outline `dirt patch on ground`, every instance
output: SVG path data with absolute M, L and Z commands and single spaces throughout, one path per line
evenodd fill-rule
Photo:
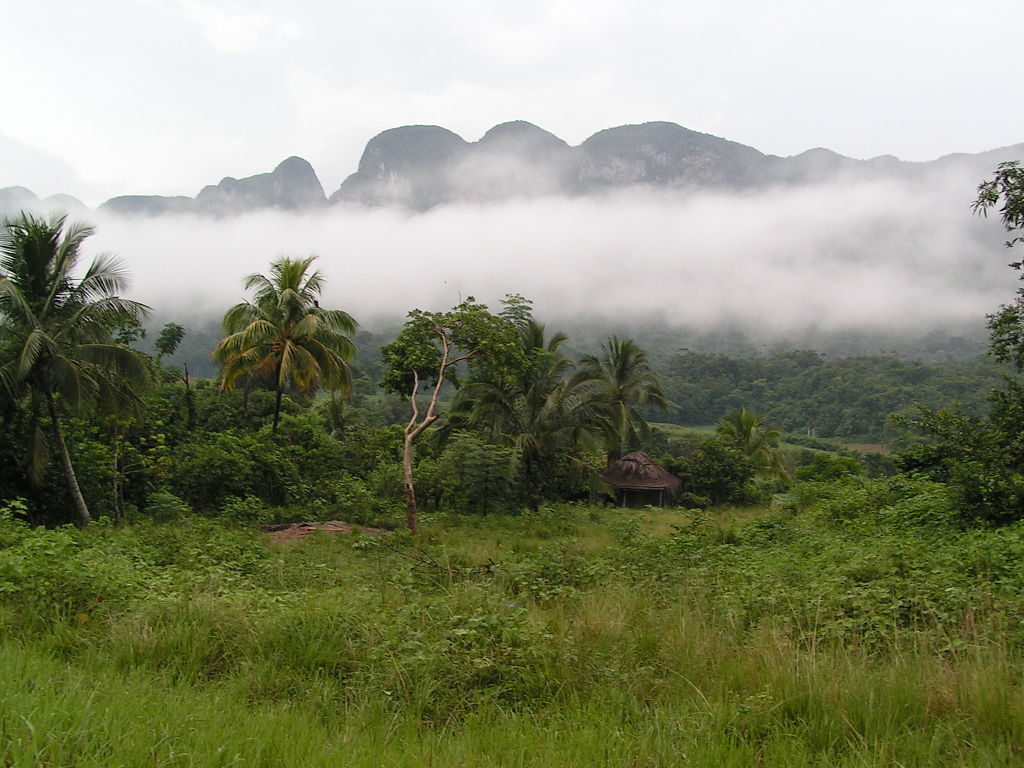
M 332 520 L 333 521 L 315 522 L 289 523 L 262 526 L 262 528 L 273 541 L 287 541 L 305 538 L 315 531 L 321 531 L 326 533 L 349 534 L 357 532 L 367 535 L 387 535 L 390 531 L 380 528 L 361 526 L 342 521 Z

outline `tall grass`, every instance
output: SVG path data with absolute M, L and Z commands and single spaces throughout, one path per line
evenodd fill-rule
M 847 509 L 817 501 L 801 510 L 711 515 L 570 508 L 543 510 L 532 518 L 436 519 L 422 540 L 319 537 L 281 547 L 267 546 L 260 533 L 208 525 L 45 532 L 0 530 L 0 764 L 7 766 L 369 766 L 702 765 L 713 766 L 1012 766 L 1024 760 L 1024 689 L 1022 685 L 1021 530 L 963 531 L 897 524 L 883 508 L 851 517 Z

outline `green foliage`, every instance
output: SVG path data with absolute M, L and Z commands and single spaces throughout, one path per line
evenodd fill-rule
M 177 323 L 169 322 L 163 326 L 154 344 L 158 360 L 164 356 L 169 356 L 173 355 L 184 338 L 186 332 L 184 327 Z
M 722 440 L 733 445 L 753 463 L 758 472 L 768 477 L 789 480 L 789 475 L 784 457 L 779 447 L 780 432 L 766 426 L 762 417 L 745 408 L 724 415 L 715 430 Z
M 481 377 L 488 380 L 499 380 L 506 375 L 509 366 L 514 366 L 522 360 L 516 326 L 502 317 L 491 314 L 486 306 L 470 297 L 448 312 L 431 312 L 415 309 L 408 313 L 408 318 L 395 340 L 382 348 L 381 355 L 385 370 L 379 384 L 384 390 L 407 397 L 414 392 L 414 380 L 422 387 L 433 387 L 441 377 L 458 386 L 460 377 L 448 368 L 464 361 L 471 361 Z
M 1010 248 L 1022 240 L 1020 233 L 1024 228 L 1024 169 L 1018 161 L 1002 162 L 994 173 L 992 179 L 981 183 L 978 188 L 978 194 L 973 206 L 975 213 L 987 214 L 989 210 L 1001 205 L 999 210 L 1001 222 L 1011 238 L 1004 244 Z M 998 311 L 988 317 L 992 356 L 999 361 L 1012 363 L 1018 372 L 1024 371 L 1024 289 L 1019 288 L 1014 302 L 1001 306 Z M 1024 267 L 1024 262 L 1019 260 L 1011 263 L 1011 267 L 1019 271 Z
M 798 434 L 809 441 L 829 436 L 862 442 L 886 442 L 892 437 L 888 414 L 910 412 L 915 402 L 933 408 L 945 407 L 953 400 L 961 402 L 967 413 L 981 414 L 987 393 L 1002 381 L 1003 367 L 977 359 L 931 365 L 890 355 L 827 358 L 812 351 L 779 352 L 745 359 L 718 354 L 684 351 L 670 358 L 661 375 L 667 397 L 673 403 L 670 420 L 685 425 L 703 425 L 715 423 L 723 413 L 746 407 L 764 415 L 771 423 L 795 438 Z M 827 443 L 800 442 L 808 447 L 834 451 L 838 447 Z
M 608 416 L 605 438 L 609 462 L 619 458 L 622 454 L 642 448 L 650 437 L 649 426 L 638 408 L 648 404 L 660 408 L 668 408 L 668 403 L 659 378 L 651 368 L 646 352 L 631 339 L 621 339 L 613 335 L 603 344 L 600 356 L 584 356 L 573 379 L 594 385 L 594 395 Z
M 517 499 L 515 480 L 517 465 L 516 453 L 511 449 L 487 444 L 471 434 L 462 432 L 452 436 L 438 460 L 438 468 L 444 488 L 444 499 L 446 507 L 456 512 L 482 514 L 509 512 L 515 508 Z
M 229 392 L 239 380 L 245 380 L 247 388 L 266 383 L 276 394 L 273 429 L 277 430 L 281 397 L 287 386 L 308 392 L 321 385 L 331 389 L 351 390 L 351 372 L 347 362 L 355 356 L 355 348 L 349 337 L 356 329 L 356 322 L 344 311 L 321 309 L 318 300 L 325 280 L 318 271 L 308 272 L 315 258 L 295 259 L 284 257 L 272 263 L 270 277 L 253 273 L 245 279 L 245 290 L 255 290 L 253 300 L 235 305 L 225 315 L 223 325 L 226 335 L 213 351 L 213 359 L 221 364 L 221 387 Z
M 575 596 L 582 590 L 591 589 L 603 583 L 610 572 L 608 565 L 602 561 L 587 557 L 585 553 L 570 541 L 557 543 L 532 553 L 501 569 L 501 578 L 507 582 L 506 588 L 516 597 L 526 597 L 542 601 Z
M 685 506 L 702 507 L 712 504 L 745 504 L 757 500 L 758 494 L 753 484 L 755 468 L 751 460 L 736 447 L 714 439 L 701 441 L 692 446 L 684 456 L 663 458 L 660 462 L 670 472 L 680 478 L 683 484 L 683 496 L 679 503 Z
M 1002 224 L 1012 237 L 1006 244 L 1009 248 L 1022 240 L 1021 236 L 1013 234 L 1024 229 L 1024 168 L 1019 161 L 1007 161 L 999 164 L 992 179 L 979 184 L 977 197 L 973 205 L 974 212 L 987 215 L 988 210 L 1001 204 L 999 211 Z M 1016 262 L 1013 267 L 1020 269 L 1022 265 Z
M 386 390 L 409 398 L 412 414 L 403 431 L 403 486 L 409 530 L 415 535 L 418 531 L 418 517 L 413 475 L 413 443 L 440 417 L 438 406 L 440 392 L 446 381 L 459 386 L 458 365 L 468 366 L 474 376 L 483 380 L 504 381 L 522 364 L 521 348 L 517 342 L 518 327 L 502 317 L 493 315 L 486 307 L 470 297 L 447 313 L 412 310 L 396 339 L 380 350 L 385 369 L 379 385 Z M 422 385 L 431 391 L 427 408 L 421 412 L 416 398 Z
M 24 440 L 29 478 L 38 486 L 48 461 L 48 451 L 40 419 L 43 409 L 49 416 L 53 440 L 61 457 L 78 524 L 85 526 L 92 520 L 68 454 L 58 406 L 62 405 L 79 414 L 93 409 L 109 414 L 137 410 L 140 402 L 133 388 L 149 381 L 149 364 L 140 354 L 119 343 L 112 334 L 122 328 L 137 328 L 148 307 L 116 295 L 128 287 L 123 268 L 112 255 L 99 256 L 79 277 L 78 263 L 83 242 L 94 232 L 89 226 L 67 224 L 64 216 L 46 221 L 24 213 L 20 217 L 4 220 L 0 234 L 0 388 L 6 401 L 28 399 L 30 418 Z
M 167 491 L 162 490 L 154 492 L 147 497 L 145 507 L 147 516 L 155 521 L 164 523 L 177 521 L 183 519 L 191 513 L 189 505 L 181 498 Z
M 993 392 L 991 398 L 991 413 L 987 420 L 966 416 L 958 411 L 929 411 L 921 408 L 915 418 L 901 419 L 901 423 L 927 436 L 927 441 L 903 452 L 896 458 L 903 470 L 921 472 L 934 479 L 949 483 L 956 493 L 959 508 L 964 519 L 977 519 L 997 523 L 1005 523 L 1024 518 L 1024 445 L 1020 427 L 1024 411 L 1024 388 L 1018 382 L 1008 381 L 1006 390 Z
M 0 601 L 18 609 L 20 623 L 31 626 L 45 626 L 46 622 L 62 619 L 83 622 L 97 609 L 107 610 L 134 600 L 145 587 L 147 574 L 126 554 L 99 542 L 92 545 L 78 531 L 65 527 L 56 529 L 37 528 L 20 532 L 16 541 L 10 541 L 0 552 Z
M 275 520 L 273 513 L 262 500 L 253 495 L 248 495 L 243 498 L 229 496 L 222 501 L 219 510 L 219 516 L 228 521 L 235 523 L 251 524 L 256 523 L 269 523 Z
M 795 475 L 797 480 L 804 481 L 823 481 L 837 479 L 848 476 L 857 476 L 863 474 L 863 468 L 857 460 L 851 457 L 818 452 L 820 453 L 815 453 L 809 464 L 804 465 L 797 470 Z
M 588 448 L 597 446 L 599 438 L 607 434 L 611 426 L 605 402 L 595 390 L 596 381 L 588 375 L 569 375 L 573 367 L 560 348 L 567 338 L 558 332 L 546 340 L 543 325 L 528 317 L 519 327 L 520 342 L 524 363 L 508 376 L 496 381 L 476 377 L 460 391 L 453 407 L 452 422 L 463 420 L 487 439 L 514 448 L 519 456 L 521 495 L 526 504 L 534 507 L 546 499 L 572 497 L 580 483 L 573 477 L 572 466 L 581 466 L 581 454 Z
M 45 530 L 0 517 L 0 675 L 8 685 L 0 702 L 0 759 L 9 765 L 179 762 L 182 753 L 195 765 L 220 765 L 223 759 L 280 765 L 477 764 L 509 757 L 521 765 L 671 763 L 684 754 L 696 765 L 872 765 L 887 760 L 919 766 L 1008 765 L 1024 741 L 1019 673 L 1024 632 L 1018 609 L 1024 582 L 1024 532 L 1019 525 L 962 529 L 941 522 L 940 509 L 951 509 L 941 484 L 907 477 L 878 481 L 854 478 L 806 483 L 802 505 L 783 510 L 673 515 L 559 505 L 522 516 L 437 516 L 421 537 L 319 537 L 268 548 L 259 532 L 186 516 L 172 524 Z M 102 722 L 86 717 L 98 700 L 103 700 Z
M 170 489 L 196 509 L 209 511 L 216 510 L 229 496 L 242 497 L 258 486 L 265 487 L 266 480 L 257 473 L 256 457 L 265 446 L 261 445 L 251 436 L 230 432 L 212 433 L 178 448 L 168 478 Z

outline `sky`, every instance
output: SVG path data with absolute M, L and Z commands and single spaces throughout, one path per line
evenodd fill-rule
M 0 186 L 24 185 L 42 197 L 66 192 L 93 206 L 117 194 L 195 194 L 207 183 L 269 171 L 286 156 L 299 155 L 312 162 L 328 195 L 354 170 L 367 140 L 384 129 L 411 124 L 440 124 L 473 141 L 498 122 L 530 120 L 575 145 L 606 127 L 663 119 L 784 156 L 823 146 L 856 159 L 891 154 L 907 160 L 928 160 L 953 152 L 977 152 L 1024 141 L 1024 103 L 1015 92 L 1021 63 L 1013 34 L 1024 26 L 1024 4 L 1016 0 L 866 0 L 860 3 L 800 0 L 710 2 L 619 0 L 521 0 L 515 3 L 480 0 L 378 0 L 374 2 L 291 0 L 0 0 L 0 71 L 5 73 L 0 109 Z

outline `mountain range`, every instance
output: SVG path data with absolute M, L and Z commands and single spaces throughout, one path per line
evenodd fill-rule
M 309 211 L 335 206 L 394 206 L 420 211 L 448 204 L 496 202 L 516 198 L 595 195 L 632 187 L 689 190 L 750 190 L 839 179 L 914 178 L 961 167 L 981 180 L 1001 161 L 1024 158 L 1024 143 L 977 154 L 953 154 L 928 162 L 905 162 L 889 155 L 858 161 L 819 147 L 791 157 L 769 156 L 751 147 L 663 121 L 603 129 L 576 147 L 527 121 L 512 121 L 495 126 L 474 143 L 443 127 L 418 125 L 392 128 L 369 140 L 357 168 L 328 198 L 311 164 L 300 157 L 289 157 L 270 172 L 238 179 L 228 176 L 216 184 L 203 187 L 196 196 L 127 195 L 115 197 L 102 204 L 99 209 L 124 216 L 180 214 L 226 217 L 266 209 Z M 0 188 L 0 214 L 24 208 L 79 214 L 88 210 L 82 203 L 64 194 L 41 200 L 25 187 Z

